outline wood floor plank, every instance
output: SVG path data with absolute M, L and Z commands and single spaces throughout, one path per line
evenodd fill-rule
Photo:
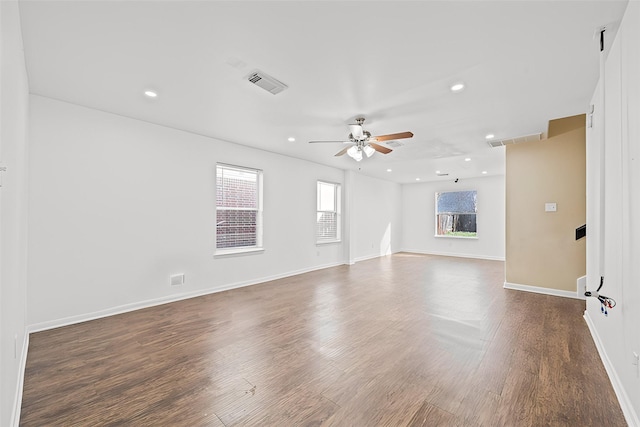
M 379 375 L 367 383 L 363 383 L 352 397 L 341 405 L 337 411 L 326 421 L 325 426 L 343 426 L 347 425 L 362 426 L 404 426 L 408 424 L 415 413 L 423 403 L 425 389 L 429 389 L 428 385 L 410 381 L 405 372 L 404 378 L 392 375 Z
M 27 357 L 20 426 L 103 426 L 116 425 L 227 426 L 456 426 L 624 425 L 624 419 L 584 320 L 582 301 L 503 289 L 504 262 L 402 253 L 241 288 L 32 334 Z
M 461 420 L 452 414 L 430 404 L 425 402 L 413 416 L 408 425 L 410 427 L 450 426 L 460 426 L 465 425 L 464 420 Z
M 467 393 L 461 402 L 459 407 L 456 413 L 459 419 L 464 420 L 464 425 L 469 426 L 491 427 L 499 425 L 496 421 L 496 415 L 503 404 L 502 397 L 481 387 L 469 387 Z
M 338 410 L 338 406 L 318 393 L 304 389 L 304 387 L 297 387 L 283 394 L 270 405 L 268 411 L 255 411 L 248 416 L 228 425 L 254 426 L 258 427 L 267 426 L 319 426 L 326 422 L 332 414 Z

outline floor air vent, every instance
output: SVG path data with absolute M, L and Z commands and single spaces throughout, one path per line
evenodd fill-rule
M 488 144 L 492 147 L 498 147 L 503 146 L 520 143 L 524 142 L 539 141 L 542 139 L 542 133 L 535 133 L 537 134 L 532 134 L 518 137 L 499 140 L 488 141 Z
M 285 84 L 270 76 L 260 71 L 256 71 L 247 76 L 247 80 L 252 83 L 258 86 L 275 95 L 276 94 L 281 92 L 287 88 Z

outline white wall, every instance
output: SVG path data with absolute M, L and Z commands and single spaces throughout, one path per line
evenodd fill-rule
M 503 175 L 478 178 L 460 180 L 457 184 L 452 180 L 411 184 L 403 185 L 402 190 L 402 220 L 403 228 L 402 251 L 486 259 L 505 260 L 505 184 Z M 478 238 L 474 239 L 435 237 L 435 193 L 445 191 L 462 191 L 465 190 L 477 190 L 478 211 L 477 216 Z
M 353 262 L 394 253 L 399 251 L 402 234 L 401 229 L 401 201 L 402 192 L 400 184 L 369 177 L 354 172 L 349 182 L 350 186 L 351 228 L 350 227 L 351 248 L 350 261 Z
M 342 244 L 315 246 L 316 180 L 343 183 L 345 173 L 341 170 L 146 123 L 32 95 L 30 123 L 30 181 L 28 322 L 35 330 L 142 306 L 147 303 L 198 294 L 344 263 Z M 215 241 L 215 162 L 261 168 L 264 172 L 264 253 L 218 258 L 213 257 Z M 178 288 L 169 287 L 169 274 L 185 273 L 186 283 Z
M 603 93 L 597 91 L 593 99 L 594 109 L 594 127 L 587 132 L 587 180 L 590 190 L 587 199 L 587 286 L 592 291 L 598 286 L 600 274 L 604 274 L 605 280 L 601 293 L 615 299 L 617 304 L 606 317 L 600 313 L 600 302 L 588 297 L 585 315 L 629 425 L 640 426 L 640 368 L 634 359 L 633 352 L 640 354 L 640 203 L 640 59 L 640 2 L 629 2 L 624 18 L 608 55 L 600 85 L 604 84 Z M 599 193 L 604 189 L 602 213 Z M 601 187 L 600 175 L 604 175 L 604 186 Z M 597 228 L 604 223 L 604 231 Z M 602 160 L 601 149 L 605 152 Z
M 18 3 L 13 1 L 0 1 L 1 55 L 0 60 L 1 96 L 0 119 L 0 165 L 7 168 L 7 172 L 0 172 L 0 179 L 2 183 L 0 190 L 0 320 L 1 340 L 0 363 L 0 426 L 17 425 L 23 371 L 26 354 L 27 341 L 25 317 L 26 290 L 27 182 L 27 142 L 28 86 L 23 53 L 18 8 Z

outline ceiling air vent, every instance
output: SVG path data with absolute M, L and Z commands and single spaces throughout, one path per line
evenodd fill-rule
M 390 147 L 396 148 L 400 147 L 404 145 L 402 142 L 396 141 L 389 141 L 384 143 Z
M 258 86 L 275 95 L 281 92 L 287 88 L 285 84 L 270 76 L 260 71 L 256 71 L 247 76 L 247 80 L 252 83 Z
M 542 139 L 542 133 L 536 133 L 528 135 L 505 139 L 488 141 L 488 144 L 492 147 L 497 147 L 520 143 L 524 142 L 539 141 Z

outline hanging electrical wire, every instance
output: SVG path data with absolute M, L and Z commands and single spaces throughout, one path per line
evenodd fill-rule
M 585 294 L 586 297 L 594 297 L 598 299 L 601 304 L 601 313 L 608 317 L 608 309 L 613 309 L 616 305 L 616 301 L 612 298 L 598 293 L 603 285 L 604 281 L 604 277 L 601 275 L 600 284 L 596 291 L 586 291 Z

